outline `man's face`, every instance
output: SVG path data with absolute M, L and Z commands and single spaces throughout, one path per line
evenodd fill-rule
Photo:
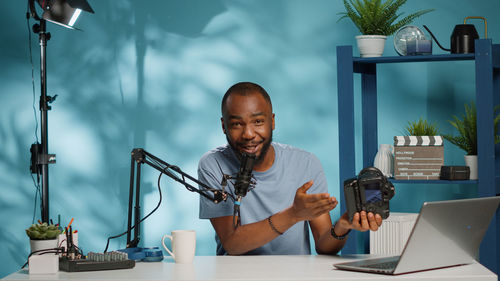
M 258 93 L 253 93 L 245 96 L 237 94 L 232 94 L 226 101 L 226 109 L 221 120 L 222 124 L 223 130 L 229 143 L 234 150 L 239 153 L 246 152 L 257 156 L 257 164 L 262 162 L 270 146 L 272 139 L 272 132 L 274 129 L 274 115 L 272 112 L 271 106 L 263 96 Z

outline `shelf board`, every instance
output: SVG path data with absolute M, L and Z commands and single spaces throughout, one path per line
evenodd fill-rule
M 410 184 L 477 184 L 479 180 L 401 180 L 389 179 L 389 181 L 393 183 Z
M 389 63 L 412 62 L 421 62 L 444 61 L 452 61 L 471 60 L 475 60 L 475 54 L 442 54 L 438 55 L 430 55 L 408 56 L 386 56 L 365 58 L 357 57 L 353 57 L 353 62 L 359 64 L 368 64 Z

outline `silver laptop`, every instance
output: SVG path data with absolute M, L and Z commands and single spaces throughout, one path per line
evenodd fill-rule
M 338 269 L 394 275 L 453 266 L 472 263 L 476 259 L 481 241 L 493 217 L 500 202 L 500 196 L 468 199 L 428 202 L 423 204 L 416 222 L 403 251 L 400 256 L 366 259 L 357 261 L 333 264 Z

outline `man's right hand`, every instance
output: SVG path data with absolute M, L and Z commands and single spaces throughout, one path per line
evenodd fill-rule
M 327 213 L 336 207 L 338 203 L 337 199 L 327 193 L 311 194 L 307 194 L 307 190 L 314 184 L 312 180 L 303 185 L 297 189 L 292 207 L 291 208 L 292 212 L 294 216 L 298 221 L 307 220 L 311 220 L 323 214 Z

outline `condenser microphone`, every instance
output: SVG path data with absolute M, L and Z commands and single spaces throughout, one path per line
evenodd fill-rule
M 236 177 L 236 181 L 234 185 L 236 198 L 234 202 L 233 222 L 235 230 L 241 223 L 240 218 L 240 208 L 242 197 L 246 196 L 250 185 L 252 184 L 252 173 L 256 158 L 255 154 L 242 153 L 240 160 L 240 167 Z
M 239 198 L 246 196 L 248 190 L 251 183 L 252 177 L 252 173 L 256 158 L 255 154 L 242 153 L 240 168 L 238 172 L 236 177 L 235 188 L 235 195 Z

